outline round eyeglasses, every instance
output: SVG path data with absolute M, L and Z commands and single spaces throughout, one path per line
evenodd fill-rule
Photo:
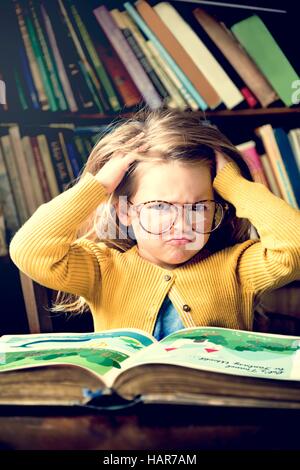
M 223 203 L 213 200 L 205 200 L 199 201 L 193 204 L 174 204 L 166 201 L 158 200 L 149 201 L 135 205 L 129 199 L 128 201 L 132 208 L 136 210 L 139 218 L 139 222 L 141 226 L 146 232 L 157 235 L 167 232 L 176 222 L 180 213 L 183 209 L 187 211 L 188 222 L 192 227 L 193 231 L 203 234 L 211 233 L 219 227 L 224 217 L 225 211 L 229 209 L 228 203 Z

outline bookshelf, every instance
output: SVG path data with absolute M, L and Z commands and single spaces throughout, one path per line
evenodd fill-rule
M 16 77 L 12 72 L 14 64 L 24 89 L 26 81 L 22 75 L 22 66 L 20 57 L 11 54 L 16 51 L 17 40 L 12 33 L 18 29 L 14 8 L 14 0 L 3 0 L 0 9 L 0 39 L 8 46 L 0 55 L 4 58 L 3 65 L 0 59 L 0 78 L 7 79 L 9 104 L 8 110 L 0 109 L 0 125 L 15 123 L 21 127 L 29 126 L 33 129 L 53 123 L 62 124 L 68 123 L 77 126 L 99 126 L 107 124 L 119 117 L 130 117 L 137 107 L 123 104 L 120 90 L 114 89 L 121 103 L 119 112 L 107 109 L 100 112 L 94 106 L 73 112 L 66 110 L 51 111 L 47 110 L 22 108 L 20 93 L 16 92 L 16 81 L 9 82 Z M 300 127 L 300 103 L 288 106 L 278 98 L 268 106 L 262 106 L 258 103 L 251 109 L 245 100 L 230 110 L 222 103 L 215 108 L 205 110 L 205 116 L 236 144 L 257 138 L 254 134 L 254 129 L 269 123 L 274 127 L 281 127 L 287 132 L 291 129 Z M 297 27 L 295 8 L 291 2 L 284 2 L 284 8 L 288 13 L 273 13 L 254 9 L 250 1 L 246 2 L 250 9 L 246 10 L 197 4 L 192 2 L 170 1 L 171 5 L 176 8 L 186 21 L 191 21 L 201 39 L 200 26 L 196 27 L 196 21 L 192 14 L 192 10 L 197 7 L 202 7 L 209 13 L 224 22 L 228 28 L 254 13 L 261 17 L 296 70 L 300 71 L 300 60 L 297 48 L 285 33 L 288 25 L 290 29 Z M 18 290 L 25 301 L 26 309 L 30 309 L 33 313 L 31 320 L 30 331 L 36 331 L 40 328 L 45 331 L 53 328 L 42 306 L 50 303 L 52 293 L 33 282 L 21 274 Z M 44 5 L 51 21 L 56 22 L 53 3 L 60 2 L 70 16 L 70 5 L 74 5 L 89 25 L 89 16 L 94 8 L 104 5 L 109 9 L 121 8 L 120 2 L 91 0 L 87 2 L 80 0 L 55 0 L 52 4 L 47 0 L 16 0 L 15 4 L 19 6 L 25 15 L 32 16 L 31 5 L 39 11 L 39 6 Z M 72 39 L 68 38 L 67 45 L 62 44 L 61 54 L 64 64 L 70 64 L 75 57 L 70 48 Z M 225 60 L 221 65 L 238 87 L 242 86 L 240 78 Z M 258 0 L 253 3 L 260 8 L 282 8 L 282 2 Z M 290 292 L 295 297 L 300 284 L 300 280 L 289 284 Z M 95 39 L 95 27 L 100 28 L 94 17 L 93 26 L 90 30 L 91 37 Z M 8 255 L 0 257 L 0 265 L 5 267 L 9 261 Z M 42 33 L 47 37 L 47 30 L 39 15 L 38 20 L 43 24 Z M 222 54 L 209 42 L 219 60 Z M 149 0 L 149 5 L 154 6 L 160 2 Z M 84 49 L 88 62 L 92 63 L 86 49 Z M 204 115 L 199 108 L 193 112 Z M 18 40 L 22 42 L 22 35 L 19 31 Z M 33 30 L 37 24 L 32 17 Z M 15 23 L 14 28 L 10 29 L 11 22 Z M 44 51 L 40 43 L 40 55 Z M 37 28 L 35 37 L 40 38 Z M 25 97 L 29 103 L 28 90 Z M 16 62 L 11 61 L 11 57 L 16 57 Z M 36 44 L 33 52 L 38 53 Z M 57 30 L 57 25 L 54 25 L 54 34 Z M 86 10 L 86 15 L 83 11 L 83 4 Z M 101 31 L 102 39 L 106 36 Z M 77 85 L 82 90 L 82 83 Z M 300 298 L 299 300 L 299 317 L 300 315 Z M 287 314 L 291 307 L 287 306 Z M 110 68 L 106 65 L 107 73 Z M 90 328 L 89 322 L 86 328 Z M 130 1 L 131 6 L 134 2 Z

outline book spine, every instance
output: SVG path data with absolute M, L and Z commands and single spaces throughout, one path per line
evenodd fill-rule
M 36 136 L 31 136 L 30 138 L 31 144 L 33 151 L 34 156 L 37 170 L 41 184 L 42 192 L 43 190 L 43 195 L 45 202 L 47 202 L 51 200 L 51 192 L 49 186 L 45 169 Z
M 238 40 L 266 77 L 278 94 L 280 98 L 287 107 L 293 105 L 291 89 L 292 89 L 292 83 L 299 79 L 298 75 L 277 43 L 261 19 L 256 14 L 233 25 L 231 30 Z
M 162 20 L 172 31 L 177 40 L 190 56 L 209 82 L 214 88 L 228 109 L 232 109 L 243 101 L 243 97 L 233 82 L 208 49 L 205 44 L 178 12 L 170 4 L 163 4 L 164 8 L 159 8 L 159 14 Z
M 244 86 L 243 85 L 240 89 L 239 88 L 240 92 L 246 101 L 249 107 L 251 108 L 255 108 L 258 103 L 257 99 L 255 97 L 248 87 Z
M 45 134 L 40 134 L 36 136 L 36 137 L 39 148 L 40 153 L 43 163 L 47 177 L 48 184 L 50 192 L 52 198 L 56 196 L 60 193 L 53 166 L 47 140 Z
M 26 98 L 24 89 L 21 82 L 20 77 L 16 68 L 14 68 L 13 73 L 17 90 L 19 98 L 20 103 L 21 105 L 22 111 L 30 109 Z
M 53 62 L 50 49 L 47 44 L 45 35 L 41 26 L 41 20 L 38 9 L 37 9 L 32 0 L 30 0 L 29 5 L 32 17 L 33 23 L 44 60 L 46 70 L 46 74 L 48 75 L 51 87 L 54 93 L 55 99 L 58 104 L 59 109 L 63 111 L 67 110 L 67 105 L 59 79 L 58 75 Z
M 257 131 L 261 137 L 271 164 L 273 171 L 281 192 L 283 197 L 288 204 L 297 209 L 298 207 L 296 200 L 290 181 L 283 163 L 282 159 L 273 131 L 272 127 L 269 125 L 265 125 L 258 128 Z
M 86 151 L 81 138 L 77 135 L 75 135 L 74 138 L 74 143 L 76 147 L 78 153 L 80 157 L 81 162 L 80 163 L 80 167 L 83 167 L 86 162 L 87 158 Z M 75 131 L 76 133 L 76 128 Z
M 263 184 L 271 190 L 268 184 L 268 182 L 265 176 L 263 167 L 261 163 L 260 157 L 256 150 L 256 146 L 254 141 L 250 141 L 236 146 L 241 153 L 248 166 L 254 181 Z
M 82 165 L 81 161 L 76 149 L 75 142 L 68 140 L 70 141 L 66 141 L 66 145 L 67 151 L 72 168 L 73 173 L 75 178 L 79 176 Z
M 288 135 L 291 146 L 295 157 L 299 172 L 300 172 L 300 133 L 299 129 L 293 129 L 289 131 Z
M 58 133 L 58 137 L 62 151 L 62 153 L 68 173 L 69 178 L 70 182 L 74 177 L 74 173 L 73 170 L 69 157 L 67 150 L 65 137 L 63 132 L 59 130 Z
M 94 105 L 96 105 L 97 109 L 98 112 L 103 113 L 104 109 L 101 102 L 100 101 L 94 88 L 94 86 L 90 76 L 87 71 L 85 66 L 83 62 L 79 60 L 78 62 L 79 70 L 81 71 L 82 75 L 84 78 L 88 89 L 89 89 Z
M 0 73 L 0 109 L 3 110 L 7 111 L 8 109 L 7 103 L 6 100 L 6 85 L 4 79 L 3 81 L 3 76 L 1 72 Z
M 142 97 L 138 89 L 132 79 L 130 75 L 117 54 L 113 50 L 110 46 L 105 45 L 101 43 L 96 44 L 96 49 L 104 64 L 118 92 L 126 107 L 130 107 L 138 105 L 142 101 Z
M 159 7 L 165 5 L 162 3 L 153 7 L 151 7 L 148 3 L 143 1 L 139 1 L 135 5 L 140 15 L 161 44 L 166 50 L 177 64 L 190 82 L 196 91 L 203 99 L 209 107 L 214 108 L 220 104 L 221 100 L 219 95 L 196 65 L 190 56 L 186 52 L 182 46 L 180 41 L 177 40 L 172 29 L 168 23 L 166 23 L 160 15 Z M 193 95 L 192 90 L 185 85 L 190 94 Z
M 7 135 L 1 137 L 1 141 L 3 150 L 4 159 L 8 173 L 13 194 L 20 222 L 22 224 L 27 220 L 29 216 L 29 212 L 25 201 L 24 196 L 23 190 L 19 176 L 14 154 L 11 144 L 9 136 Z
M 197 104 L 189 94 L 187 91 L 167 64 L 163 62 L 163 60 L 160 55 L 152 41 L 148 40 L 147 44 L 153 56 L 156 60 L 158 64 L 164 71 L 168 79 L 168 83 L 171 95 L 176 105 L 179 109 L 184 110 L 189 106 L 193 110 L 198 110 L 199 108 Z
M 125 40 L 122 34 L 106 7 L 103 5 L 93 10 L 97 20 L 106 35 L 125 66 L 130 74 L 133 80 L 150 108 L 155 109 L 161 107 L 162 101 L 159 95 L 132 51 Z
M 0 189 L 1 187 L 0 196 L 0 206 L 2 206 L 3 212 L 5 219 L 6 226 L 9 231 L 11 237 L 17 231 L 20 226 L 20 222 L 18 216 L 10 181 L 3 154 L 0 145 Z
M 33 193 L 31 188 L 30 175 L 30 171 L 27 165 L 23 150 L 19 128 L 17 125 L 9 126 L 9 135 L 11 140 L 11 144 L 14 152 L 17 164 L 20 181 L 22 187 L 24 192 L 23 197 L 25 197 L 27 207 L 30 215 L 34 212 L 36 208 L 36 204 Z
M 80 16 L 77 10 L 75 5 L 72 3 L 70 7 L 75 21 L 84 43 L 86 47 L 89 54 L 91 60 L 98 75 L 100 81 L 105 89 L 111 107 L 114 112 L 120 111 L 121 107 L 119 100 L 115 92 L 113 87 L 109 76 L 106 71 L 104 66 L 98 55 L 90 36 L 87 29 Z
M 42 15 L 44 22 L 49 41 L 53 54 L 54 60 L 61 83 L 69 108 L 71 112 L 77 112 L 78 108 L 66 71 L 59 49 L 51 23 L 48 15 L 42 3 L 40 6 Z
M 49 139 L 51 154 L 53 160 L 54 168 L 56 174 L 59 187 L 61 192 L 63 192 L 67 189 L 70 182 L 70 179 L 68 171 L 57 134 L 55 135 L 51 133 L 49 135 Z
M 73 26 L 70 16 L 67 10 L 67 5 L 65 6 L 62 0 L 58 0 L 59 6 L 62 14 L 64 18 L 71 37 L 76 50 L 79 57 L 82 71 L 90 89 L 94 101 L 100 113 L 111 110 L 108 103 L 103 89 L 100 83 L 88 61 L 82 47 L 78 37 Z
M 234 36 L 226 27 L 224 23 L 220 23 L 217 21 L 205 11 L 200 8 L 195 8 L 194 13 L 197 20 L 216 45 L 235 69 L 245 83 L 258 99 L 263 107 L 266 107 L 278 99 L 277 94 L 252 60 L 246 53 Z
M 51 111 L 57 111 L 58 107 L 56 101 L 52 88 L 49 76 L 48 76 L 46 67 L 41 49 L 29 12 L 25 6 L 24 10 L 24 19 L 26 27 L 28 31 L 29 37 L 32 47 L 37 63 L 42 81 L 48 100 Z
M 264 173 L 267 179 L 269 187 L 270 187 L 273 194 L 277 196 L 278 197 L 282 198 L 282 195 L 280 189 L 276 180 L 267 154 L 263 154 L 260 158 L 261 158 L 261 162 L 264 169 Z
M 178 105 L 180 109 L 185 109 L 188 105 L 192 110 L 196 111 L 200 108 L 196 102 L 186 89 L 170 67 L 166 63 L 162 64 L 163 60 L 158 51 L 155 44 L 149 39 L 148 44 L 153 54 L 156 58 L 159 63 L 163 66 L 171 81 L 174 85 L 178 93 L 176 95 L 176 101 L 180 103 Z
M 144 70 L 160 95 L 163 100 L 169 96 L 167 91 L 157 75 L 155 71 L 145 55 L 144 52 L 130 29 L 125 23 L 122 16 L 120 11 L 116 9 L 110 10 L 110 12 L 116 23 L 123 34 L 128 43 L 131 48 L 137 59 L 141 64 Z
M 25 80 L 33 108 L 38 110 L 40 107 L 39 102 L 38 95 L 33 79 L 28 61 L 25 50 L 24 49 L 23 44 L 20 44 L 18 49 L 19 53 L 19 54 L 23 76 Z
M 28 168 L 30 168 L 30 173 L 32 184 L 32 190 L 35 196 L 36 204 L 36 208 L 45 202 L 40 182 L 40 179 L 38 174 L 36 165 L 34 155 L 29 136 L 25 136 L 21 138 L 21 141 L 25 157 L 27 162 Z
M 296 161 L 298 165 L 299 171 L 300 173 L 300 153 L 297 154 L 299 155 L 295 155 Z M 300 131 L 299 127 L 296 131 L 297 139 L 299 147 L 300 147 Z
M 130 30 L 135 39 L 139 45 L 154 71 L 161 81 L 166 89 L 167 97 L 165 101 L 168 107 L 177 108 L 176 101 L 173 95 L 173 89 L 170 83 L 170 80 L 168 76 L 163 67 L 161 67 L 148 46 L 147 40 L 146 40 L 129 15 L 127 11 L 123 11 L 121 14 L 123 18 L 124 23 Z
M 182 70 L 173 59 L 157 38 L 153 33 L 144 20 L 140 15 L 132 6 L 129 2 L 125 2 L 124 6 L 132 18 L 143 32 L 153 43 L 163 58 L 167 63 L 177 77 L 179 79 L 200 108 L 200 109 L 205 110 L 207 109 L 207 105 L 201 95 L 197 91 L 194 86 L 183 72 Z M 138 2 L 137 6 L 140 4 Z
M 82 110 L 96 111 L 97 109 L 93 101 L 93 97 L 82 74 L 79 64 L 80 58 L 75 47 L 68 27 L 64 16 L 55 14 L 52 7 L 51 9 L 52 3 L 50 4 L 44 2 L 43 4 L 47 12 L 58 44 L 62 55 L 64 57 L 64 61 L 70 82 L 73 90 L 74 96 L 77 100 L 78 108 Z
M 289 177 L 293 191 L 299 207 L 300 207 L 300 173 L 297 166 L 292 149 L 289 142 L 288 138 L 285 132 L 282 128 L 274 128 L 274 134 L 280 153 L 282 157 L 283 164 Z
M 20 4 L 17 0 L 14 0 L 14 5 L 18 23 L 24 46 L 27 56 L 30 68 L 38 96 L 42 111 L 43 110 L 48 110 L 49 106 L 48 99 L 45 92 L 36 60 L 33 52 L 28 33 L 25 23 L 23 13 Z
M 5 256 L 7 256 L 9 252 L 8 248 L 8 244 L 6 238 L 6 223 L 5 221 L 3 208 L 1 204 L 0 205 L 0 257 Z

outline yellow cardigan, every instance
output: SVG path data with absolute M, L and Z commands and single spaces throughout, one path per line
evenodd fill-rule
M 50 288 L 76 294 L 85 297 L 93 316 L 95 331 L 114 328 L 129 327 L 139 328 L 152 333 L 158 312 L 167 293 L 186 326 L 216 326 L 240 329 L 251 329 L 253 320 L 253 304 L 257 295 L 264 291 L 276 288 L 300 277 L 300 211 L 293 208 L 283 200 L 275 196 L 262 184 L 249 181 L 242 176 L 238 167 L 234 162 L 228 162 L 214 179 L 213 186 L 222 197 L 235 205 L 237 217 L 248 218 L 258 231 L 261 240 L 249 240 L 224 249 L 198 260 L 196 255 L 185 264 L 170 270 L 158 266 L 140 257 L 136 245 L 124 252 L 87 240 L 76 240 L 76 227 L 109 196 L 104 187 L 91 173 L 86 173 L 79 182 L 50 201 L 41 205 L 16 233 L 9 246 L 10 256 L 19 269 L 37 282 Z

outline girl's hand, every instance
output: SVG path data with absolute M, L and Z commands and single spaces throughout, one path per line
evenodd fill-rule
M 130 164 L 135 161 L 137 157 L 135 152 L 131 153 L 132 152 L 127 153 L 127 152 L 123 150 L 119 150 L 114 152 L 111 157 L 98 172 L 95 176 L 98 180 L 106 189 L 108 193 L 112 193 L 119 184 L 123 178 Z M 144 135 L 144 132 L 141 133 L 124 143 L 125 148 L 127 144 L 131 144 L 136 142 L 137 146 L 139 142 Z M 142 152 L 148 148 L 147 143 L 138 147 L 135 150 Z
M 216 174 L 218 174 L 225 165 L 229 162 L 233 161 L 228 157 L 218 152 L 216 152 Z

